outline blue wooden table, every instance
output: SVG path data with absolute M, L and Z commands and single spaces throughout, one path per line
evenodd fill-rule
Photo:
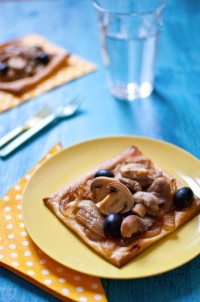
M 86 99 L 80 115 L 49 128 L 5 160 L 0 160 L 0 196 L 7 192 L 54 144 L 59 141 L 66 147 L 93 138 L 116 135 L 136 135 L 159 139 L 175 144 L 188 151 L 199 159 L 200 157 L 200 42 L 199 30 L 200 26 L 200 3 L 195 0 L 170 0 L 165 10 L 164 17 L 164 26 L 161 38 L 156 68 L 155 91 L 149 99 L 126 104 L 112 98 L 107 89 L 99 44 L 98 26 L 95 12 L 90 1 L 82 0 L 42 0 L 34 1 L 0 1 L 0 42 L 5 41 L 34 32 L 43 35 L 52 41 L 89 60 L 99 66 L 97 71 L 25 103 L 0 115 L 0 136 L 18 125 L 22 124 L 30 115 L 46 103 L 55 104 L 62 101 L 72 94 L 79 92 L 84 95 Z M 200 301 L 200 258 L 198 257 L 190 262 L 170 272 L 153 277 L 133 280 L 102 280 L 105 291 L 110 302 L 131 301 L 151 302 L 158 301 L 195 302 Z M 5 269 L 0 268 L 0 302 L 50 301 L 54 302 L 58 300 Z

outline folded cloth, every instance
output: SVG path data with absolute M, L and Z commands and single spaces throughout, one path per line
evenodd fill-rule
M 47 159 L 63 148 L 58 144 L 52 148 L 44 158 L 11 189 L 0 199 L 0 265 L 4 267 L 39 287 L 63 301 L 73 301 L 86 302 L 99 301 L 103 302 L 107 301 L 100 279 L 96 277 L 86 275 L 75 271 L 61 265 L 49 257 L 34 244 L 27 232 L 23 223 L 21 208 L 21 200 L 24 187 L 33 172 Z
M 49 76 L 48 79 L 44 80 L 33 88 L 28 91 L 17 96 L 0 90 L 0 112 L 3 112 L 19 105 L 48 91 L 59 86 L 85 75 L 96 70 L 96 66 L 90 62 L 76 55 L 71 53 L 69 57 L 66 60 L 66 64 L 62 66 L 59 70 Z M 44 38 L 38 35 L 34 34 L 31 34 L 21 39 L 28 43 L 31 42 L 31 43 L 35 42 L 36 46 L 38 44 L 45 47 L 49 46 L 48 47 L 49 51 L 54 45 Z

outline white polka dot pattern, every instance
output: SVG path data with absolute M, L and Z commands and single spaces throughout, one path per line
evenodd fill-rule
M 45 282 L 44 283 L 48 285 L 52 284 L 52 280 L 48 279 L 47 279 L 43 281 Z
M 31 261 L 27 261 L 26 264 L 29 268 L 30 267 L 34 265 L 33 264 Z
M 15 185 L 14 188 L 16 191 L 20 190 L 22 188 L 18 185 Z
M 8 212 L 12 209 L 8 206 L 7 206 L 3 209 L 7 212 Z
M 42 270 L 42 274 L 44 275 L 48 275 L 49 273 L 49 271 L 47 270 Z
M 7 202 L 8 200 L 9 202 L 9 196 L 5 196 L 4 195 L 3 200 Z
M 16 197 L 17 200 L 21 200 L 22 196 L 23 195 L 17 194 Z
M 88 299 L 85 297 L 80 297 L 79 300 L 81 302 L 88 302 Z
M 42 264 L 46 264 L 46 260 L 45 259 L 41 259 L 39 262 Z
M 21 198 L 24 186 L 34 170 L 33 169 L 0 200 L 0 214 L 3 213 L 3 237 L 3 246 L 0 239 L 0 262 L 5 263 L 7 267 L 11 266 L 13 270 L 21 275 L 28 276 L 29 280 L 33 279 L 42 284 L 42 287 L 46 289 L 46 291 L 55 292 L 56 296 L 60 296 L 60 300 L 64 300 L 66 297 L 74 301 L 91 302 L 99 301 L 103 302 L 107 301 L 100 281 L 98 278 L 81 274 L 60 265 L 51 259 L 35 246 L 31 240 L 26 230 L 22 221 L 21 204 Z M 52 155 L 62 149 L 58 143 L 51 151 Z M 45 159 L 49 158 L 51 156 L 46 156 Z M 2 222 L 0 219 L 0 225 Z
M 19 257 L 18 256 L 18 254 L 16 253 L 12 253 L 9 255 L 13 258 Z
M 11 265 L 15 267 L 19 266 L 19 263 L 16 261 L 12 262 Z
M 32 276 L 36 275 L 35 274 L 35 272 L 31 270 L 28 270 L 27 273 Z
M 61 267 L 58 267 L 56 270 L 56 271 L 61 273 L 62 272 L 65 270 Z
M 13 225 L 12 224 L 8 224 L 7 227 L 7 229 L 12 229 L 13 227 Z
M 28 257 L 31 255 L 31 252 L 29 251 L 25 251 L 24 254 L 27 258 Z
M 66 288 L 64 288 L 60 291 L 65 295 L 67 295 L 69 292 L 70 291 Z
M 12 216 L 10 215 L 6 215 L 5 218 L 7 220 L 11 220 L 12 218 Z
M 64 278 L 59 278 L 59 282 L 61 283 L 65 283 L 66 281 L 66 279 Z
M 96 295 L 94 296 L 95 300 L 99 301 L 102 300 L 102 296 L 98 294 L 99 295 Z
M 28 241 L 24 241 L 22 242 L 23 246 L 28 246 L 29 244 L 29 242 Z
M 91 288 L 96 289 L 98 288 L 98 284 L 97 283 L 93 283 L 92 285 L 91 283 Z
M 21 234 L 23 236 L 27 236 L 27 232 L 26 231 L 22 231 Z
M 15 244 L 11 244 L 9 245 L 10 249 L 15 249 L 16 247 L 16 245 Z

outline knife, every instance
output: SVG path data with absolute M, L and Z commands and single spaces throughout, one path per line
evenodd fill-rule
M 52 123 L 55 119 L 55 115 L 51 114 L 37 125 L 23 133 L 4 147 L 4 148 L 0 150 L 0 157 L 5 157 L 9 155 L 19 147 L 31 138 L 37 133 L 43 129 L 48 125 Z
M 5 135 L 1 138 L 0 139 L 0 149 L 2 148 L 13 140 L 20 135 L 33 127 L 43 119 L 48 116 L 51 112 L 50 108 L 47 106 L 45 106 L 41 109 L 35 114 L 28 119 L 23 126 L 19 126 L 14 129 Z
M 51 114 L 42 120 L 33 127 L 23 133 L 4 147 L 4 148 L 0 150 L 0 157 L 4 158 L 5 157 L 9 155 L 19 147 L 43 129 L 54 122 L 55 122 L 64 118 L 70 117 L 74 115 L 78 110 L 83 101 L 83 97 L 77 97 L 72 100 L 72 101 L 67 103 L 67 105 L 62 106 L 58 108 L 55 114 Z

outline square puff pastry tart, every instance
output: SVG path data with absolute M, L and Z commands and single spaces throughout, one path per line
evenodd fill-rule
M 96 252 L 117 267 L 121 267 L 150 246 L 154 244 L 200 213 L 200 198 L 194 195 L 190 188 L 181 186 L 175 179 L 156 165 L 148 158 L 135 146 L 131 146 L 119 155 L 102 163 L 80 178 L 75 180 L 62 189 L 43 199 L 44 204 L 54 213 L 57 218 L 76 234 L 85 243 Z
M 57 71 L 61 68 L 67 64 L 66 60 L 69 56 L 69 53 L 60 47 L 50 42 L 42 37 L 33 34 L 20 39 L 14 40 L 0 45 L 0 90 L 10 93 L 18 95 L 26 92 L 32 88 L 39 84 L 44 80 L 48 78 L 51 74 Z

